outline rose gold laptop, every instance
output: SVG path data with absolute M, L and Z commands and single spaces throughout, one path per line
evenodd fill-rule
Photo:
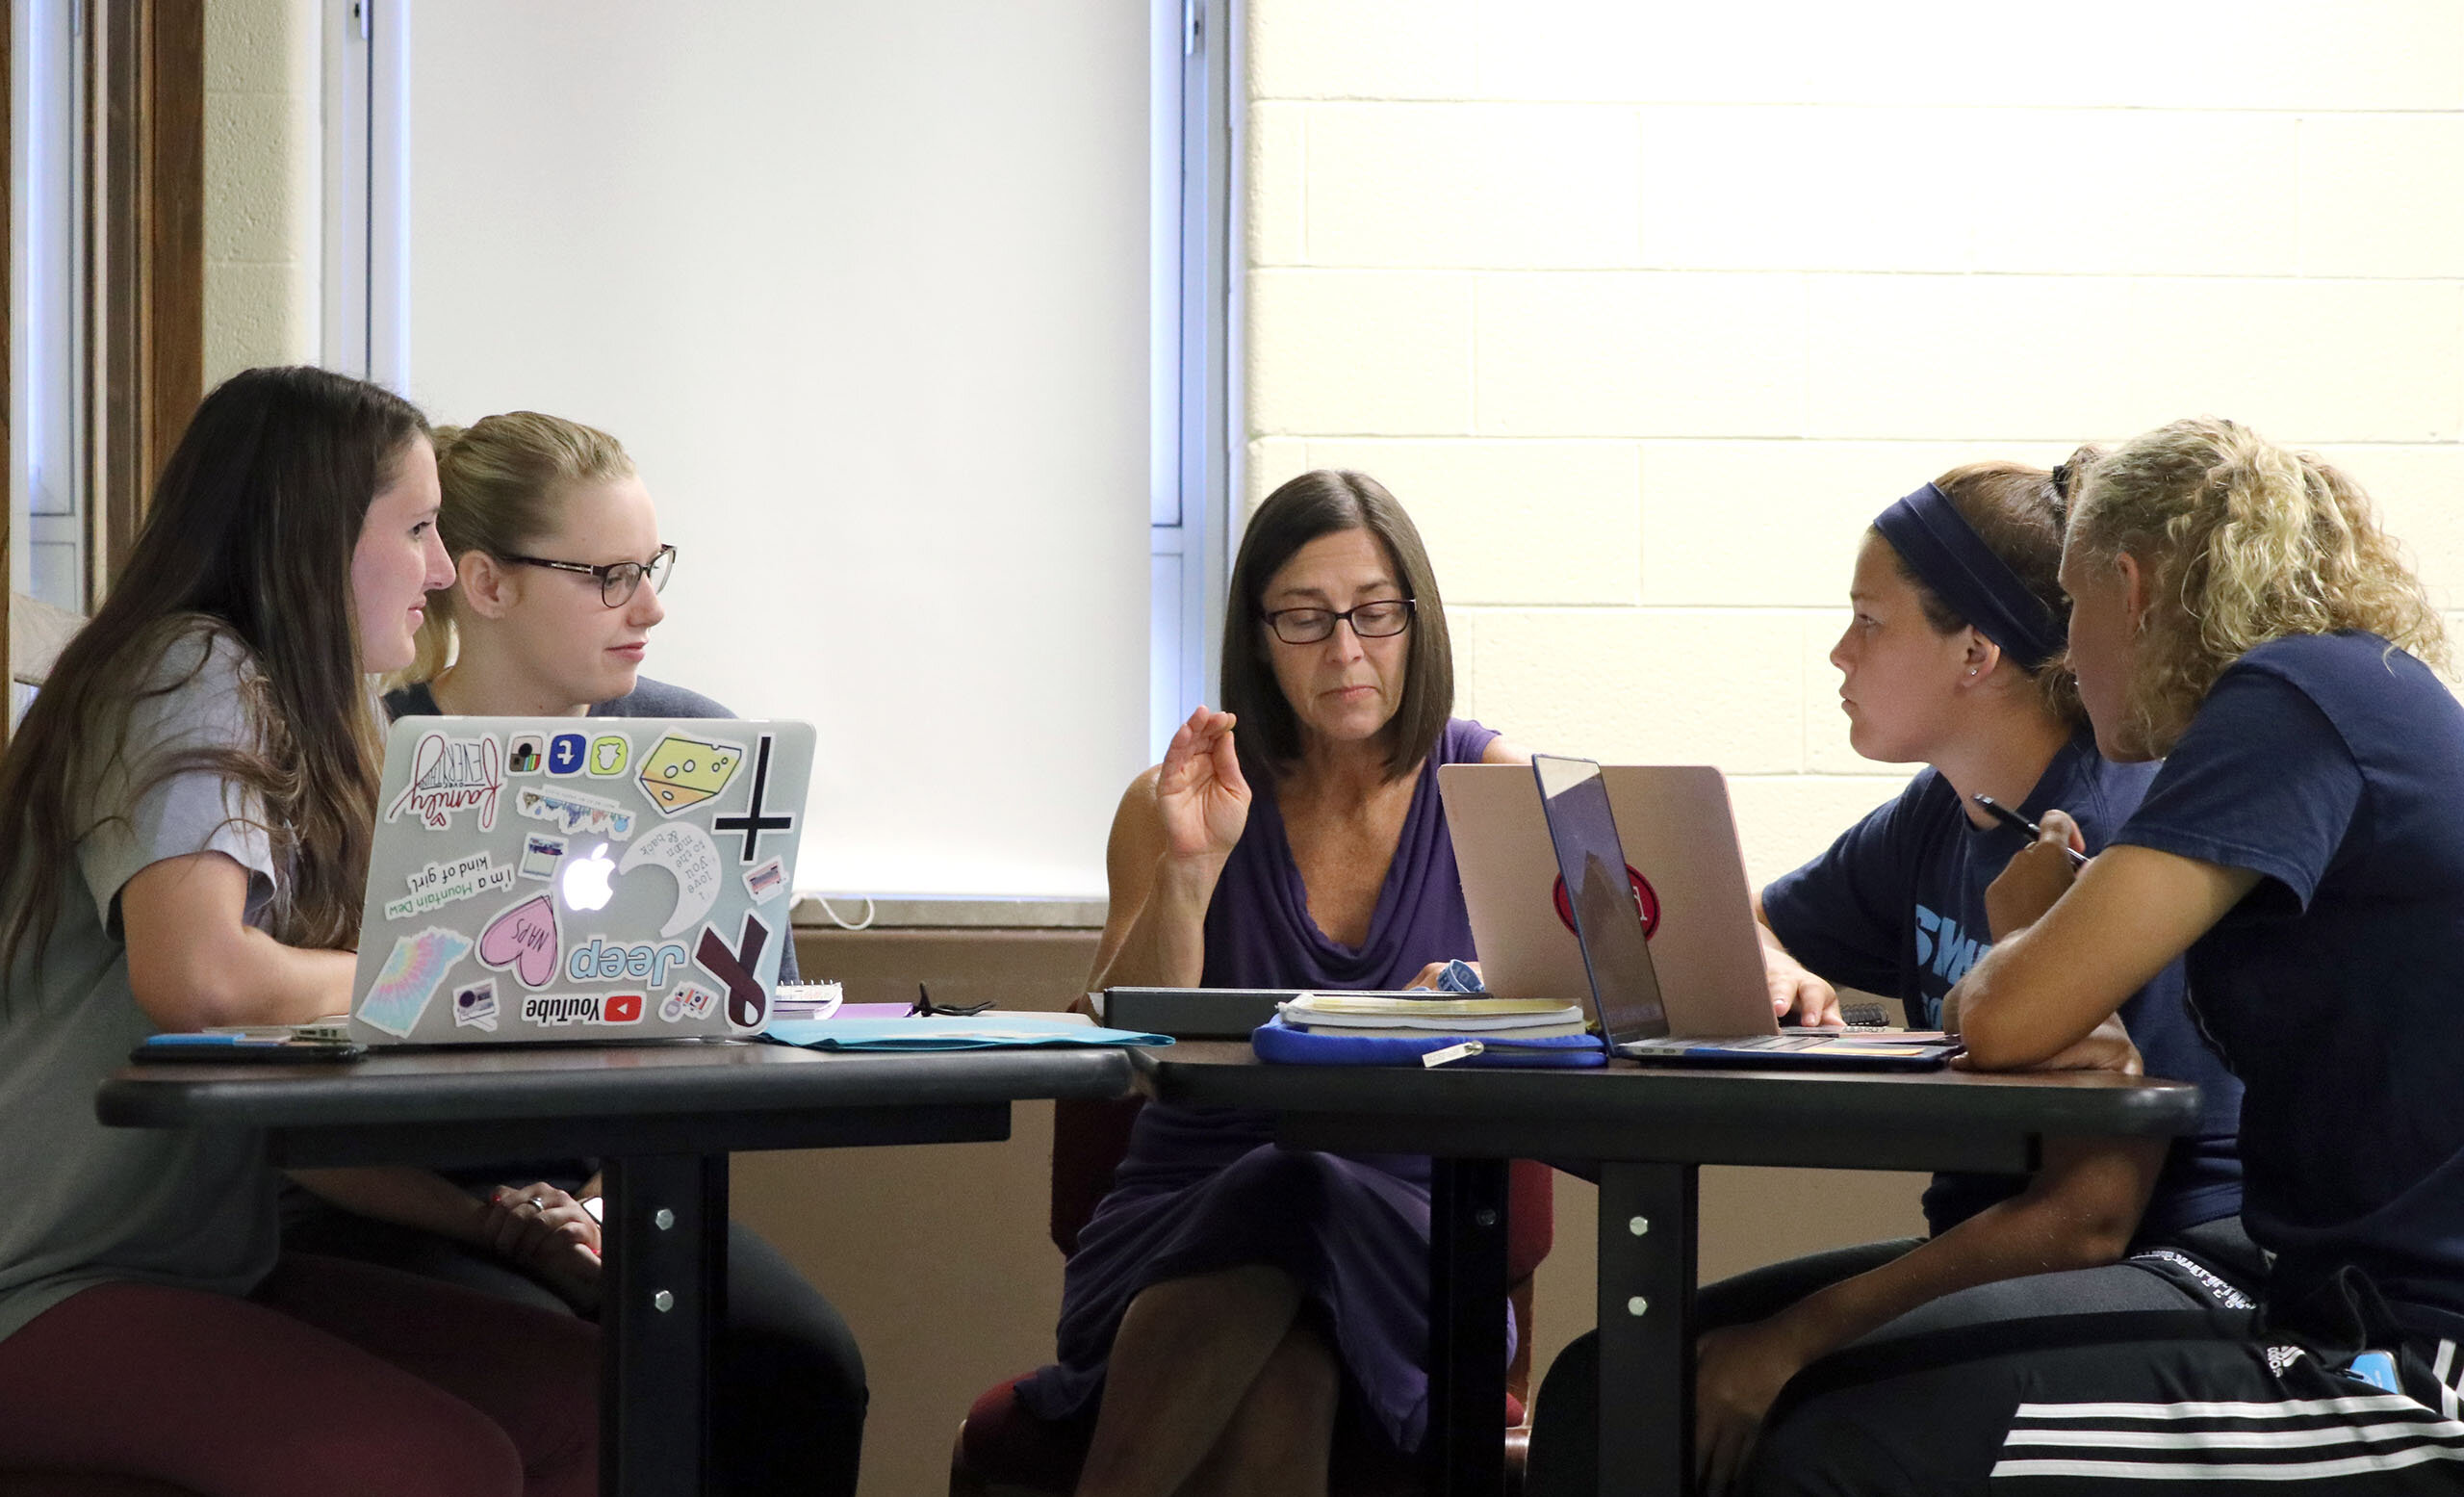
M 1616 1053 L 1672 1064 L 1814 1064 L 1860 1069 L 1930 1069 L 1958 1049 L 1936 1036 L 1885 1031 L 1826 1043 L 1817 1031 L 1782 1032 L 1773 1017 L 1724 777 L 1711 766 L 1596 766 L 1580 761 L 1543 760 L 1540 766 L 1561 765 L 1576 799 L 1599 798 L 1598 815 L 1558 817 L 1553 799 L 1543 809 L 1548 776 L 1516 764 L 1440 766 L 1441 787 L 1486 988 L 1497 995 L 1589 1004 L 1601 1015 Z M 1561 874 L 1566 856 L 1559 819 L 1589 840 L 1588 862 L 1623 862 L 1644 942 L 1631 942 L 1630 919 L 1612 931 L 1586 930 Z M 1640 969 L 1650 969 L 1654 1012 L 1610 1024 L 1612 1011 L 1632 1007 L 1632 995 L 1614 991 L 1640 985 Z M 1615 956 L 1619 935 L 1634 947 L 1603 975 L 1603 947 Z M 1892 1034 L 1887 1050 L 1868 1047 L 1882 1033 Z

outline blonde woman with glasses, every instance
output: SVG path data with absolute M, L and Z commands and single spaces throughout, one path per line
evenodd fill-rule
M 677 549 L 661 542 L 655 505 L 629 457 L 614 436 L 572 420 L 521 410 L 437 431 L 441 535 L 455 569 L 453 585 L 430 594 L 415 662 L 384 703 L 390 716 L 468 715 L 732 717 L 710 698 L 641 676 L 651 632 L 667 616 L 660 590 L 675 571 Z M 860 1352 L 839 1313 L 771 1247 L 741 1225 L 730 1226 L 727 1322 L 718 1334 L 717 1490 L 731 1494 L 846 1494 L 855 1491 L 867 1394 Z M 592 1311 L 597 1304 L 602 1227 L 593 1211 L 600 1185 L 592 1160 L 509 1161 L 444 1174 L 398 1171 L 351 1202 L 361 1216 L 305 1206 L 294 1212 L 290 1239 L 325 1252 L 406 1268 L 529 1303 Z M 783 957 L 781 981 L 797 980 L 792 944 Z

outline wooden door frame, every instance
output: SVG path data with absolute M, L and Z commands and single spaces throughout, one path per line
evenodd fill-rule
M 88 0 L 78 60 L 87 81 L 87 109 L 76 124 L 89 181 L 82 306 L 89 367 L 78 373 L 90 394 L 83 439 L 89 508 L 90 586 L 97 597 L 116 576 L 144 514 L 153 483 L 203 393 L 204 0 Z M 0 618 L 0 677 L 39 677 L 59 640 L 60 630 L 12 631 L 11 615 L 42 607 L 13 594 Z M 13 459 L 13 326 L 7 296 L 0 296 L 0 458 Z M 13 160 L 13 28 L 0 29 L 0 160 Z M 8 568 L 16 543 L 13 505 L 0 514 L 0 568 Z M 0 287 L 13 284 L 13 235 L 0 242 Z M 0 202 L 13 226 L 17 209 L 12 173 L 0 173 Z M 40 651 L 40 660 L 16 658 L 20 649 Z M 0 713 L 0 743 L 5 741 L 9 714 Z

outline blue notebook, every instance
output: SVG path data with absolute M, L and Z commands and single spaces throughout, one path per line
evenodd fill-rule
M 1025 1018 L 1014 1020 L 996 1015 L 979 1017 L 840 1018 L 812 1020 L 773 1020 L 762 1031 L 763 1038 L 784 1045 L 829 1051 L 937 1051 L 990 1048 L 1168 1045 L 1174 1042 L 1163 1035 Z
M 1481 1042 L 1482 1051 L 1447 1063 L 1448 1069 L 1458 1067 L 1599 1067 L 1606 1064 L 1606 1053 L 1600 1038 L 1586 1034 L 1514 1039 L 1510 1031 L 1467 1035 L 1414 1033 L 1395 1036 L 1318 1033 L 1287 1025 L 1279 1016 L 1252 1033 L 1252 1049 L 1262 1061 L 1278 1064 L 1410 1066 L 1420 1064 L 1423 1056 L 1474 1040 Z

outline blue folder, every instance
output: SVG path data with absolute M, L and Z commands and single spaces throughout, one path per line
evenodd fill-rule
M 1252 1033 L 1253 1050 L 1262 1061 L 1278 1064 L 1416 1066 L 1424 1055 L 1476 1039 L 1482 1043 L 1482 1052 L 1446 1063 L 1447 1068 L 1535 1067 L 1578 1068 L 1605 1066 L 1606 1054 L 1600 1038 L 1590 1035 L 1564 1035 L 1516 1039 L 1511 1031 L 1450 1035 L 1419 1033 L 1399 1034 L 1393 1037 L 1317 1033 L 1286 1024 L 1280 1015 Z

